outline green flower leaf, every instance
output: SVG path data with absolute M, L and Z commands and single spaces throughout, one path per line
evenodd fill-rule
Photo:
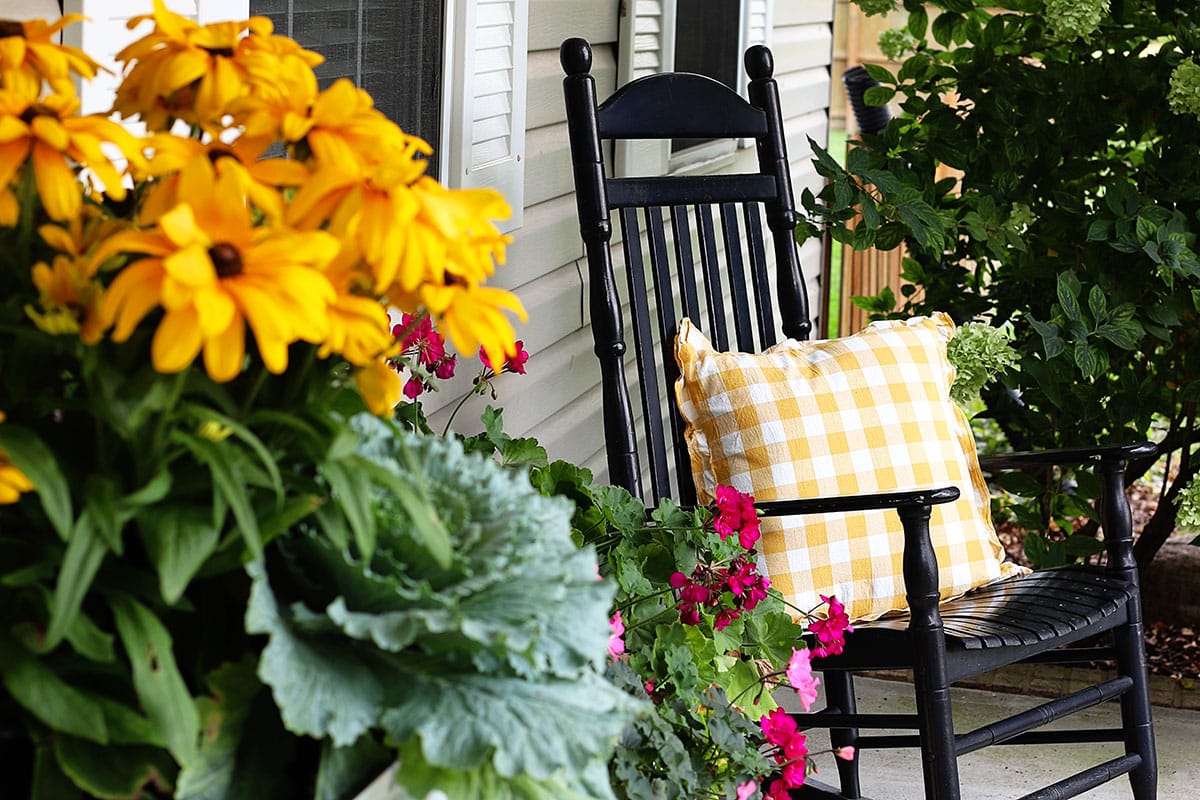
M 175 797 L 179 800 L 259 800 L 263 798 L 287 796 L 287 783 L 281 780 L 291 748 L 291 737 L 283 729 L 255 674 L 256 664 L 251 656 L 236 663 L 227 663 L 210 673 L 207 681 L 211 694 L 197 699 L 197 707 L 202 723 L 202 733 L 196 758 L 184 766 L 178 777 Z
M 47 517 L 61 538 L 66 541 L 73 526 L 73 514 L 70 490 L 53 453 L 31 430 L 10 422 L 0 423 L 0 446 L 6 453 L 10 461 L 24 473 L 32 482 Z
M 177 430 L 172 433 L 172 439 L 187 448 L 198 461 L 208 466 L 213 480 L 214 493 L 220 496 L 232 511 L 239 530 L 254 557 L 261 557 L 262 545 L 257 516 L 251 502 L 239 462 L 244 456 L 239 448 L 225 447 L 202 437 L 194 436 Z
M 108 551 L 106 544 L 96 531 L 89 512 L 85 509 L 71 533 L 51 602 L 49 623 L 42 648 L 46 652 L 53 650 L 75 623 L 84 599 Z
M 55 671 L 30 654 L 19 644 L 6 635 L 0 635 L 0 676 L 8 693 L 31 714 L 55 731 L 85 738 L 100 744 L 108 744 L 109 736 L 104 710 L 94 697 L 63 681 Z
M 173 604 L 179 599 L 189 583 L 216 548 L 219 541 L 220 531 L 213 523 L 211 510 L 207 508 L 165 504 L 149 507 L 138 515 L 138 526 L 142 541 L 158 573 L 161 594 L 166 604 Z
M 54 741 L 54 754 L 61 769 L 73 782 L 92 795 L 103 800 L 125 800 L 141 796 L 147 787 L 152 786 L 162 789 L 171 789 L 176 769 L 165 752 L 156 748 L 121 746 L 102 746 L 71 736 L 59 736 Z
M 199 717 L 194 703 L 175 661 L 171 636 L 164 625 L 149 609 L 127 595 L 114 595 L 110 602 L 118 632 L 132 667 L 134 689 L 146 714 L 162 733 L 168 749 L 180 764 L 187 764 L 195 757 L 199 733 Z

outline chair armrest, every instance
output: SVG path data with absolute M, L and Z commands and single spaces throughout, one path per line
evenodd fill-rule
M 824 513 L 841 513 L 857 511 L 894 509 L 909 506 L 935 505 L 955 501 L 961 493 L 955 486 L 934 489 L 863 495 L 756 502 L 754 506 L 766 516 L 802 515 Z
M 1135 458 L 1153 455 L 1158 447 L 1149 441 L 1115 445 L 1099 445 L 1090 447 L 1070 448 L 1031 452 L 1020 452 L 980 457 L 979 461 L 982 469 L 989 472 L 1035 466 L 1043 466 L 1061 464 L 1078 464 L 1115 459 L 1129 460 Z

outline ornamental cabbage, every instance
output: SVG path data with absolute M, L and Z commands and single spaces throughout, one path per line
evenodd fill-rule
M 571 538 L 571 503 L 535 492 L 525 475 L 465 450 L 458 441 L 400 433 L 387 423 L 364 414 L 350 421 L 360 436 L 358 451 L 370 468 L 386 471 L 401 489 L 376 494 L 370 510 L 376 520 L 377 544 L 369 558 L 315 533 L 279 543 L 277 558 L 249 565 L 253 586 L 246 621 L 248 631 L 269 636 L 257 674 L 271 689 L 287 729 L 348 747 L 380 733 L 401 752 L 400 782 L 417 775 L 422 785 L 468 781 L 536 783 L 550 796 L 610 797 L 603 766 L 638 703 L 602 676 L 611 631 L 607 620 L 614 584 L 598 580 L 593 549 L 576 547 Z M 428 550 L 416 529 L 431 522 L 446 529 L 451 545 L 447 562 Z

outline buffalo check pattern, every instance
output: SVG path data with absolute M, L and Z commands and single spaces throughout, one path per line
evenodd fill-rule
M 948 396 L 955 372 L 945 353 L 955 325 L 945 314 L 877 323 L 847 338 L 808 342 L 786 341 L 759 354 L 717 352 L 696 327 L 684 319 L 675 344 L 681 376 L 675 386 L 699 500 L 710 503 L 718 484 L 730 485 L 761 500 L 819 497 L 956 486 L 962 491 L 958 501 L 934 507 L 931 526 L 943 600 L 1023 569 L 1003 560 L 1004 552 L 991 524 L 988 495 L 967 418 Z M 902 568 L 903 532 L 895 511 L 872 511 L 838 515 L 809 515 L 763 520 L 761 546 L 772 585 L 799 609 L 817 608 L 820 594 L 837 594 L 853 619 L 869 619 L 906 608 Z

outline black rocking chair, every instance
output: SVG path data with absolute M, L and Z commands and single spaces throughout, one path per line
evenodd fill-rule
M 667 495 L 686 505 L 695 501 L 680 417 L 662 406 L 678 373 L 671 349 L 681 315 L 704 326 L 717 349 L 729 350 L 730 328 L 742 352 L 776 342 L 776 314 L 784 335 L 805 340 L 812 329 L 793 234 L 796 218 L 771 52 L 759 45 L 746 52 L 750 102 L 709 78 L 685 73 L 658 74 L 633 81 L 598 106 L 589 43 L 577 38 L 564 41 L 560 53 L 580 226 L 589 268 L 591 322 L 601 371 L 609 479 L 652 504 Z M 829 728 L 833 746 L 855 745 L 858 753 L 876 748 L 920 747 L 926 798 L 955 800 L 961 796 L 957 757 L 992 744 L 1053 744 L 1071 742 L 1124 742 L 1125 754 L 1032 793 L 1027 798 L 1069 798 L 1127 773 L 1137 800 L 1156 797 L 1156 755 L 1148 693 L 1138 579 L 1132 548 L 1131 517 L 1122 477 L 1127 460 L 1153 454 L 1153 444 L 1135 444 L 1004 456 L 984 463 L 988 471 L 1057 464 L 1093 464 L 1104 489 L 1098 506 L 1107 550 L 1107 567 L 1064 567 L 996 583 L 939 605 L 936 562 L 927 530 L 932 506 L 958 497 L 954 487 L 891 494 L 759 503 L 768 516 L 894 508 L 904 522 L 903 568 L 909 613 L 856 627 L 843 655 L 819 660 L 830 707 L 801 717 L 801 726 Z M 970 732 L 955 733 L 951 711 L 951 683 L 1021 660 L 1056 663 L 1097 659 L 1097 649 L 1069 645 L 1110 632 L 1112 644 L 1101 653 L 1117 662 L 1117 677 Z M 607 140 L 675 139 L 754 139 L 759 169 L 751 174 L 613 178 L 605 174 Z M 858 713 L 851 672 L 875 669 L 912 669 L 916 715 Z M 1115 697 L 1120 701 L 1120 726 L 1112 729 L 1031 731 L 1048 722 Z M 810 780 L 800 796 L 861 798 L 857 759 L 838 763 L 841 792 Z M 627 294 L 619 289 L 611 245 L 613 211 L 619 216 Z M 630 314 L 638 381 L 626 382 L 625 307 Z M 774 258 L 775 302 L 761 219 L 765 216 Z M 917 731 L 913 734 L 860 735 L 862 728 Z M 630 395 L 632 382 L 643 422 L 638 426 Z M 650 492 L 642 491 L 642 474 L 650 475 Z

